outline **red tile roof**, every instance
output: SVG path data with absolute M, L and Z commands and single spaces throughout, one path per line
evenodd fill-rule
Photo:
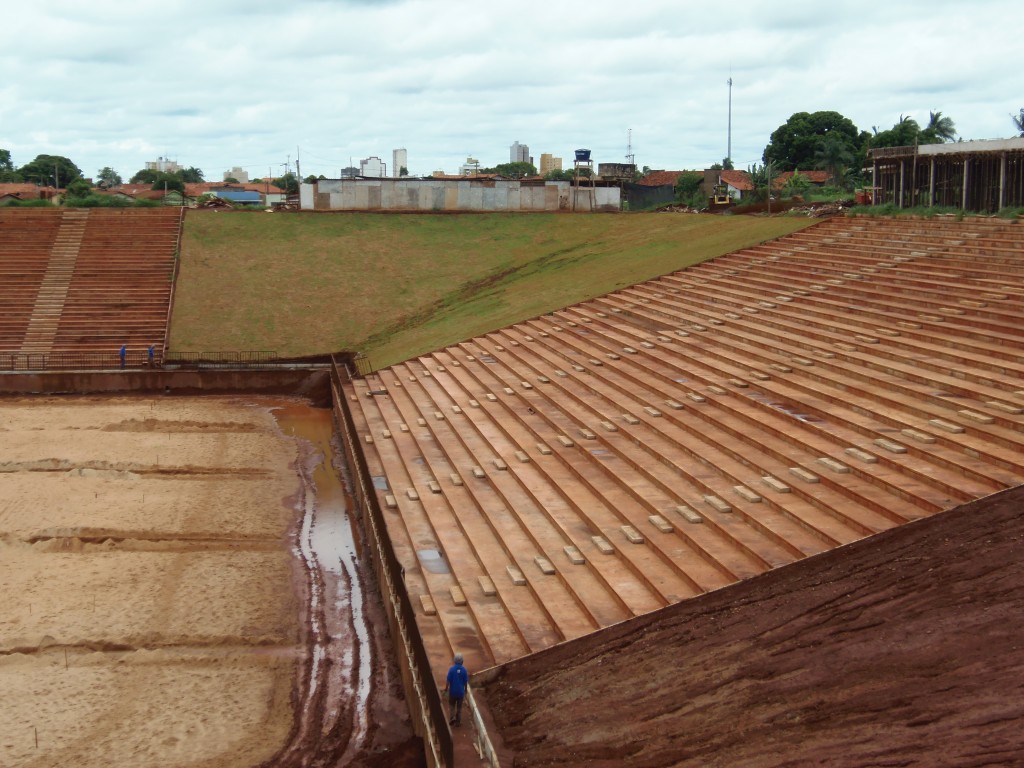
M 822 185 L 828 183 L 828 173 L 824 170 L 798 170 L 796 171 L 787 171 L 780 174 L 773 179 L 773 188 L 780 188 L 784 186 L 795 173 L 799 173 L 801 176 L 806 177 L 811 184 Z
M 753 190 L 753 185 L 750 179 L 749 173 L 745 171 L 729 170 L 723 170 L 719 172 L 722 182 L 727 184 L 740 191 L 749 191 Z
M 59 190 L 52 187 L 40 187 L 32 183 L 0 183 L 0 196 L 9 196 L 16 197 L 22 200 L 49 199 L 55 195 Z
M 650 171 L 641 178 L 637 183 L 642 186 L 658 186 L 675 185 L 679 177 L 683 175 L 694 175 L 703 176 L 702 172 L 681 170 L 677 171 L 655 170 Z

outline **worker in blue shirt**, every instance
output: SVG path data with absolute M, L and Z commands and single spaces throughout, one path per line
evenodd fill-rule
M 469 674 L 463 663 L 463 655 L 457 652 L 454 657 L 454 662 L 448 672 L 444 690 L 448 692 L 450 713 L 451 717 L 449 723 L 457 727 L 461 726 L 461 711 L 463 702 L 468 685 Z

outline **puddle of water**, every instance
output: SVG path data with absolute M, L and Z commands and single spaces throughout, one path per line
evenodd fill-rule
M 439 550 L 433 549 L 422 549 L 416 552 L 424 568 L 431 573 L 440 574 L 446 574 L 451 572 L 448 564 Z
M 327 658 L 348 676 L 354 689 L 355 705 L 351 708 L 357 715 L 349 745 L 358 745 L 368 732 L 367 711 L 371 684 L 372 648 L 365 612 L 365 598 L 357 565 L 360 554 L 352 522 L 348 513 L 345 490 L 334 466 L 334 453 L 331 441 L 333 423 L 331 411 L 301 403 L 290 403 L 271 409 L 284 433 L 309 442 L 316 451 L 312 473 L 313 487 L 307 489 L 304 515 L 298 543 L 300 552 L 308 567 L 335 576 L 326 583 L 337 585 L 334 594 L 322 595 L 319 581 L 313 578 L 310 601 L 310 617 L 317 617 L 329 613 L 327 620 L 313 621 L 314 642 L 308 698 L 312 702 L 320 678 L 320 668 Z M 351 627 L 355 635 L 355 647 L 350 643 L 330 642 L 342 638 L 329 636 L 328 626 L 336 626 L 338 613 L 347 609 L 351 614 Z M 353 669 L 354 656 L 358 656 L 358 669 Z M 336 713 L 337 705 L 327 707 Z
M 748 396 L 762 403 L 773 409 L 786 414 L 804 423 L 818 424 L 823 422 L 819 417 L 801 412 L 796 405 L 789 403 L 775 401 L 760 393 L 752 392 Z
M 389 488 L 386 476 L 372 476 L 372 483 L 375 489 L 385 491 Z

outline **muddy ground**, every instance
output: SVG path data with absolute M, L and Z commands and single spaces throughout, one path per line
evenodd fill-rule
M 0 766 L 248 768 L 254 766 L 419 765 L 423 759 L 419 741 L 413 736 L 379 600 L 348 517 L 344 488 L 331 468 L 330 415 L 302 401 L 277 398 L 0 398 L 0 690 Z
M 1024 489 L 1018 488 L 841 548 L 512 663 L 487 685 L 485 696 L 505 746 L 504 765 L 527 766 L 866 766 L 1024 766 Z

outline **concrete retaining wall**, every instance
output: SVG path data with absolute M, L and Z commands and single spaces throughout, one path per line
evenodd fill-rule
M 301 208 L 307 210 L 386 211 L 522 211 L 545 212 L 569 211 L 590 212 L 594 211 L 617 212 L 620 207 L 620 189 L 616 187 L 582 187 L 574 190 L 569 182 L 553 181 L 542 184 L 497 180 L 444 179 L 355 179 L 321 180 L 313 184 L 303 184 L 300 191 Z

